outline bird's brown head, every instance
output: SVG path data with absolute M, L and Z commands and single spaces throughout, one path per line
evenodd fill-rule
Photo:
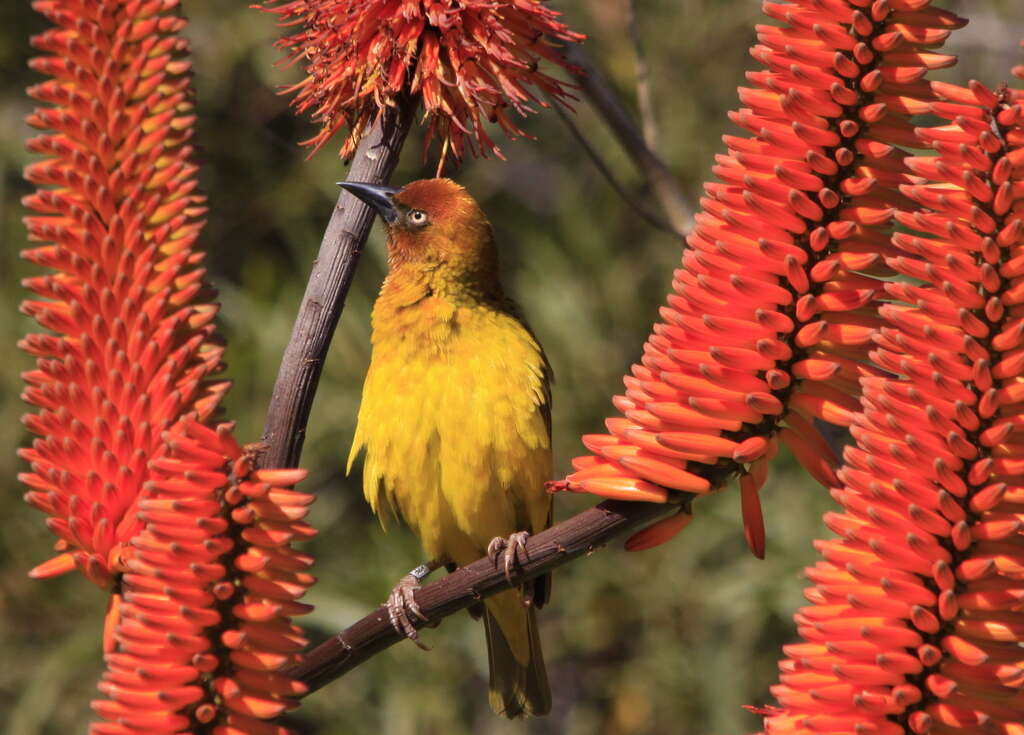
M 441 264 L 471 270 L 493 267 L 495 256 L 490 223 L 474 199 L 462 186 L 447 178 L 416 180 L 399 189 L 353 182 L 338 182 L 341 186 L 374 208 L 384 221 L 388 232 L 388 261 L 391 268 L 404 263 Z

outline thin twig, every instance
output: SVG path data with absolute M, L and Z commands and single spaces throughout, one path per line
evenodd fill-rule
M 418 590 L 415 597 L 427 621 L 414 621 L 417 627 L 436 624 L 446 617 L 472 605 L 481 599 L 521 584 L 571 560 L 592 552 L 616 537 L 639 529 L 680 510 L 679 505 L 613 501 L 605 501 L 599 505 L 574 516 L 530 538 L 526 546 L 526 560 L 507 579 L 503 566 L 497 566 L 486 557 L 458 569 L 449 575 Z M 303 681 L 313 692 L 404 638 L 391 625 L 386 607 L 382 606 L 311 651 L 299 664 L 285 669 L 283 673 Z
M 693 210 L 674 176 L 661 159 L 648 147 L 630 114 L 622 104 L 612 86 L 604 74 L 579 46 L 570 46 L 565 49 L 566 59 L 580 70 L 575 79 L 582 94 L 607 124 L 624 150 L 631 158 L 639 171 L 643 175 L 666 217 L 675 231 L 685 234 L 690 231 Z
M 260 458 L 260 466 L 281 468 L 297 466 L 302 450 L 308 418 L 327 352 L 353 278 L 354 271 L 374 218 L 372 211 L 361 201 L 346 191 L 341 191 L 324 234 L 319 252 L 313 266 L 288 345 L 285 350 L 269 406 L 262 440 L 265 446 Z M 403 142 L 411 124 L 413 105 L 406 99 L 383 112 L 359 145 L 348 173 L 348 180 L 379 184 L 387 182 L 397 163 Z
M 681 236 L 681 233 L 673 228 L 672 224 L 646 206 L 623 186 L 617 179 L 601 155 L 579 129 L 570 115 L 550 95 L 548 99 L 551 107 L 559 115 L 574 138 L 587 154 L 597 169 L 619 196 L 644 219 L 653 226 L 669 233 Z
M 627 10 L 628 15 L 627 22 L 629 32 L 634 50 L 637 104 L 641 120 L 643 138 L 648 148 L 653 151 L 657 150 L 657 125 L 653 94 L 650 79 L 649 68 L 639 28 L 636 0 L 629 0 Z

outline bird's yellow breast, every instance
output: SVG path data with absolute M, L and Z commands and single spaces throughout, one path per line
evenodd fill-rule
M 400 279 L 386 284 L 373 312 L 373 353 L 365 384 L 349 465 L 364 447 L 364 492 L 373 509 L 383 516 L 396 511 L 414 528 L 431 558 L 446 556 L 461 565 L 481 556 L 489 540 L 519 530 L 538 531 L 545 526 L 551 504 L 542 484 L 551 477 L 551 457 L 548 412 L 548 366 L 537 342 L 505 301 L 481 299 L 472 294 L 440 293 L 416 280 L 403 284 Z

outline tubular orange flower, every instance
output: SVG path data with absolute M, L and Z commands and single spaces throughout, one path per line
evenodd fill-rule
M 349 130 L 340 152 L 342 159 L 352 155 L 360 138 L 383 107 L 393 105 L 404 91 L 421 97 L 429 125 L 425 146 L 436 136 L 442 142 L 442 161 L 448 151 L 461 160 L 467 145 L 474 154 L 501 153 L 484 128 L 486 122 L 497 123 L 509 138 L 525 134 L 507 114 L 510 107 L 523 116 L 533 111 L 531 105 L 547 106 L 543 95 L 563 102 L 569 95 L 564 83 L 537 69 L 542 60 L 568 66 L 549 38 L 574 43 L 584 38 L 557 20 L 559 14 L 535 0 L 265 0 L 265 9 L 279 16 L 281 24 L 302 29 L 277 43 L 294 60 L 305 62 L 307 77 L 287 91 L 297 93 L 292 103 L 300 113 L 310 112 L 313 120 L 322 126 L 318 134 L 305 143 L 318 150 L 343 127 Z M 530 90 L 531 86 L 543 92 L 540 100 Z
M 26 168 L 26 178 L 40 186 L 24 203 L 38 214 L 25 218 L 31 240 L 49 243 L 24 252 L 24 258 L 50 269 L 48 274 L 28 279 L 25 285 L 39 296 L 25 301 L 21 308 L 52 333 L 28 335 L 20 345 L 37 358 L 37 368 L 25 374 L 25 399 L 40 410 L 24 418 L 29 429 L 42 436 L 21 453 L 32 468 L 20 478 L 28 486 L 27 501 L 48 514 L 62 554 L 32 571 L 42 578 L 78 568 L 99 585 L 109 585 L 124 543 L 143 528 L 136 516 L 141 489 L 151 477 L 150 463 L 164 452 L 163 434 L 190 413 L 205 421 L 217 406 L 228 384 L 209 380 L 222 364 L 212 321 L 216 313 L 194 243 L 203 224 L 204 198 L 198 192 L 192 144 L 192 107 L 186 42 L 178 35 L 186 22 L 175 14 L 177 0 L 140 3 L 39 0 L 33 6 L 56 26 L 31 40 L 45 55 L 32 60 L 33 68 L 52 77 L 28 92 L 46 105 L 29 116 L 29 124 L 49 131 L 29 141 L 29 148 L 48 157 Z
M 100 688 L 110 698 L 94 705 L 106 721 L 92 726 L 97 733 L 206 731 L 237 734 L 287 731 L 264 722 L 292 706 L 305 687 L 276 670 L 295 660 L 306 642 L 289 617 L 308 611 L 297 600 L 311 583 L 310 559 L 290 547 L 314 533 L 302 520 L 313 497 L 289 489 L 305 474 L 296 470 L 255 470 L 226 425 L 207 427 L 228 383 L 210 380 L 222 365 L 212 319 L 216 314 L 194 244 L 202 225 L 203 197 L 196 192 L 188 61 L 175 0 L 139 3 L 42 0 L 34 4 L 56 27 L 32 40 L 45 53 L 32 64 L 54 78 L 29 90 L 35 98 L 53 106 L 36 110 L 29 122 L 51 132 L 30 141 L 30 148 L 51 157 L 26 169 L 27 178 L 43 187 L 25 201 L 37 214 L 26 219 L 31 239 L 51 243 L 25 252 L 26 258 L 52 270 L 25 283 L 40 298 L 24 301 L 23 309 L 54 333 L 29 335 L 22 345 L 38 358 L 37 369 L 26 374 L 26 398 L 41 409 L 25 421 L 41 438 L 22 454 L 32 465 L 24 476 L 28 502 L 50 514 L 61 555 L 33 570 L 34 576 L 49 576 L 79 567 L 97 584 L 114 586 L 104 637 L 108 669 Z
M 250 456 L 239 448 L 226 424 L 213 429 L 188 420 L 168 438 L 169 452 L 155 462 L 149 491 L 139 505 L 139 517 L 147 525 L 126 550 L 120 616 L 111 636 L 118 649 L 107 654 L 108 669 L 99 688 L 110 699 L 94 702 L 94 708 L 107 722 L 92 725 L 96 735 L 126 735 L 144 729 L 153 732 L 286 733 L 290 730 L 261 722 L 294 707 L 307 688 L 278 670 L 295 661 L 306 642 L 301 630 L 290 623 L 290 617 L 308 612 L 310 607 L 296 601 L 315 580 L 307 571 L 313 560 L 290 549 L 290 543 L 310 538 L 315 531 L 302 521 L 314 497 L 287 488 L 305 477 L 302 470 L 253 470 Z
M 864 380 L 863 410 L 852 427 L 858 445 L 847 450 L 839 488 L 832 492 L 845 511 L 827 515 L 827 523 L 841 538 L 816 545 L 825 559 L 807 571 L 814 586 L 805 593 L 812 604 L 796 614 L 798 630 L 805 642 L 786 647 L 780 684 L 771 690 L 783 707 L 765 719 L 765 733 L 934 733 L 985 732 L 1020 735 L 1024 681 L 1024 497 L 1024 378 L 1024 127 L 1024 109 L 1008 90 L 996 93 L 975 82 L 968 88 L 934 83 L 939 98 L 930 110 L 951 123 L 918 131 L 938 156 L 908 158 L 909 168 L 925 179 L 902 189 L 919 207 L 897 213 L 899 222 L 917 233 L 892 236 L 899 253 L 887 260 L 895 271 L 924 283 L 892 282 L 885 289 L 896 302 L 881 307 L 887 323 L 878 336 L 872 357 L 889 375 Z
M 723 183 L 710 183 L 667 303 L 644 348 L 644 357 L 625 379 L 626 392 L 612 401 L 623 416 L 607 420 L 608 435 L 584 436 L 583 442 L 594 455 L 575 459 L 576 472 L 554 487 L 609 497 L 664 502 L 673 498 L 662 488 L 699 494 L 711 492 L 739 474 L 747 539 L 756 555 L 764 554 L 764 534 L 758 494 L 780 439 L 822 484 L 834 485 L 836 457 L 814 426 L 814 419 L 849 426 L 858 408 L 859 378 L 880 374 L 865 364 L 871 333 L 881 325 L 874 306 L 882 284 L 872 276 L 891 273 L 883 258 L 895 253 L 886 236 L 893 209 L 906 201 L 896 188 L 911 181 L 898 145 L 916 144 L 908 116 L 927 111 L 931 91 L 921 79 L 929 69 L 952 65 L 954 57 L 928 52 L 964 21 L 921 0 L 797 0 L 764 3 L 765 12 L 783 26 L 760 26 L 752 55 L 768 68 L 748 75 L 755 88 L 738 90 L 744 107 L 730 116 L 755 137 L 725 136 L 729 149 L 713 170 Z M 647 531 L 642 548 L 666 539 L 685 525 L 669 518 L 660 533 Z

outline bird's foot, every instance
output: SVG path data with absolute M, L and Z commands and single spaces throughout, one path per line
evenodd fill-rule
M 429 622 L 415 599 L 415 592 L 421 588 L 419 582 L 432 572 L 436 565 L 427 564 L 419 566 L 401 579 L 391 592 L 385 604 L 387 609 L 390 623 L 399 634 L 411 640 L 422 650 L 431 650 L 428 646 L 421 641 L 417 630 L 410 615 L 414 616 L 423 622 Z
M 526 543 L 530 536 L 525 530 L 511 534 L 508 538 L 496 537 L 489 543 L 487 550 L 487 556 L 497 568 L 500 556 L 506 579 L 511 583 L 512 572 L 517 568 L 521 567 L 524 561 L 528 561 L 528 555 L 526 551 Z

